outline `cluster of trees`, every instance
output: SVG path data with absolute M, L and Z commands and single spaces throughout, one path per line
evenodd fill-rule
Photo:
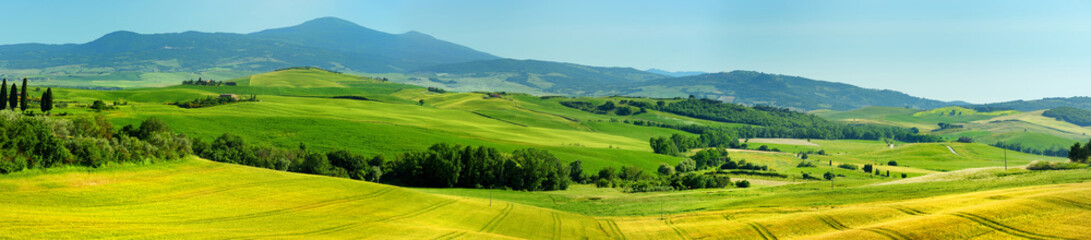
M 70 165 L 97 167 L 113 163 L 131 162 L 136 163 L 175 159 L 191 154 L 190 140 L 183 134 L 175 134 L 158 118 L 149 118 L 137 126 L 130 125 L 115 131 L 114 126 L 101 115 L 83 115 L 70 120 L 40 116 L 36 117 L 26 116 L 10 111 L 0 111 L 0 149 L 0 173 L 9 173 L 29 169 L 46 168 Z
M 211 80 L 204 80 L 200 78 L 196 80 L 184 80 L 182 81 L 182 85 L 188 85 L 211 86 L 235 86 L 238 84 L 234 82 L 230 82 Z
M 26 77 L 22 82 L 22 89 L 13 82 L 9 90 L 7 86 L 7 79 L 3 79 L 0 85 L 0 101 L 0 110 L 9 109 L 13 110 L 17 109 L 24 112 L 30 107 L 28 103 L 30 99 L 28 96 L 29 90 Z M 54 105 L 51 88 L 47 88 L 47 90 L 38 101 L 40 110 L 44 113 L 52 110 Z
M 1091 110 L 1089 110 L 1071 107 L 1057 107 L 1043 112 L 1043 116 L 1055 118 L 1055 119 L 1072 123 L 1084 127 L 1091 126 Z
M 195 108 L 208 107 L 232 103 L 243 102 L 251 102 L 258 101 L 255 95 L 251 95 L 245 98 L 239 98 L 233 95 L 229 94 L 225 94 L 217 97 L 209 96 L 203 99 L 199 98 L 191 101 L 185 102 L 175 102 L 170 104 L 185 108 Z
M 679 134 L 674 134 L 669 137 L 654 137 L 650 139 L 650 145 L 654 153 L 675 156 L 680 156 L 685 153 L 694 148 L 712 147 L 727 148 L 739 148 L 742 146 L 734 136 L 725 132 L 717 131 L 701 132 L 698 137 L 689 137 Z
M 446 93 L 447 91 L 441 88 L 435 87 L 427 87 L 427 91 L 437 93 Z
M 596 106 L 592 103 L 583 101 L 563 101 L 559 103 L 564 106 L 589 112 L 599 114 L 608 114 L 613 113 L 620 116 L 625 116 L 646 113 L 646 108 L 639 108 L 639 110 L 633 110 L 631 106 L 620 105 L 630 103 L 628 100 L 621 100 L 620 104 L 616 104 L 612 101 L 607 101 L 601 105 Z
M 341 150 L 322 153 L 308 150 L 302 143 L 298 149 L 286 149 L 265 145 L 255 145 L 247 144 L 245 140 L 234 134 L 224 133 L 210 143 L 197 139 L 193 139 L 193 152 L 199 156 L 214 161 L 245 165 L 277 170 L 347 178 L 377 182 L 383 177 L 385 159 L 380 155 L 368 157 Z
M 1014 151 L 1026 153 L 1046 156 L 1063 157 L 1068 157 L 1071 150 L 1065 148 L 1056 146 L 1052 146 L 1046 149 L 1040 149 L 1024 146 L 1019 143 L 1007 143 L 999 141 L 991 145 L 993 146 Z
M 400 156 L 400 160 L 392 164 L 391 182 L 412 186 L 431 187 L 461 187 L 484 188 L 502 187 L 517 190 L 538 191 L 565 190 L 571 182 L 572 170 L 547 151 L 532 148 L 516 150 L 509 154 L 503 153 L 494 148 L 465 146 L 440 143 L 432 146 L 426 151 L 405 153 Z M 575 170 L 582 175 L 582 169 Z
M 946 123 L 941 122 L 936 124 L 941 128 L 932 131 L 939 131 L 949 129 L 960 129 L 965 127 L 962 125 Z
M 98 112 L 109 110 L 113 110 L 116 109 L 118 104 L 117 105 L 116 101 L 114 105 L 107 105 L 104 101 L 100 100 L 96 100 L 88 107 Z
M 692 189 L 715 188 L 722 188 L 734 185 L 728 176 L 717 172 L 708 172 L 704 173 L 692 172 L 677 172 L 669 165 L 665 164 L 661 164 L 658 170 L 658 174 L 646 174 L 642 168 L 631 166 L 625 167 L 618 170 L 609 167 L 600 170 L 597 175 L 592 176 L 597 187 L 615 187 L 622 188 L 627 192 L 643 192 L 666 191 Z
M 1075 143 L 1074 145 L 1070 147 L 1068 155 L 1069 160 L 1073 162 L 1084 163 L 1091 163 L 1091 160 L 1088 159 L 1091 158 L 1091 140 L 1085 145 L 1081 146 L 1079 142 Z
M 570 165 L 563 164 L 554 156 L 546 151 L 532 148 L 503 153 L 494 148 L 453 145 L 442 143 L 433 145 L 426 150 L 400 154 L 398 161 L 386 161 L 382 155 L 368 157 L 341 150 L 323 153 L 308 150 L 304 144 L 297 149 L 286 149 L 263 145 L 249 145 L 240 137 L 226 132 L 210 143 L 193 139 L 193 152 L 202 157 L 214 161 L 232 163 L 278 170 L 347 178 L 407 186 L 428 187 L 503 188 L 532 191 L 564 190 L 568 187 L 573 176 L 582 177 L 582 169 L 578 161 Z

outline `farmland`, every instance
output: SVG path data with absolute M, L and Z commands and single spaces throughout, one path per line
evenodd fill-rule
M 574 184 L 568 190 L 535 192 L 479 188 L 412 188 L 339 178 L 286 172 L 210 161 L 193 156 L 164 162 L 111 164 L 98 168 L 72 166 L 27 170 L 0 176 L 0 238 L 27 239 L 92 238 L 154 239 L 234 238 L 249 239 L 347 238 L 468 239 L 671 239 L 730 238 L 734 239 L 859 238 L 919 239 L 924 238 L 1086 238 L 1091 228 L 1079 222 L 1091 216 L 1091 169 L 1032 171 L 1021 168 L 1033 161 L 1061 162 L 1067 159 L 1013 152 L 979 143 L 908 143 L 899 141 L 742 138 L 748 149 L 726 149 L 730 159 L 766 166 L 768 171 L 731 171 L 714 168 L 696 170 L 694 174 L 716 174 L 751 183 L 749 188 L 731 187 L 632 193 L 629 188 Z M 365 155 L 379 155 L 396 161 L 402 153 L 421 150 L 437 143 L 492 147 L 505 152 L 527 148 L 544 149 L 566 163 L 581 161 L 588 176 L 602 169 L 632 166 L 654 175 L 661 163 L 673 167 L 704 148 L 694 148 L 678 157 L 653 153 L 648 139 L 676 134 L 690 138 L 698 135 L 670 128 L 636 125 L 637 121 L 716 127 L 759 127 L 692 118 L 653 110 L 634 115 L 598 114 L 563 106 L 560 101 L 579 100 L 596 104 L 645 99 L 624 97 L 594 98 L 558 98 L 494 92 L 446 92 L 316 69 L 292 69 L 233 79 L 239 86 L 175 86 L 107 91 L 56 88 L 56 98 L 70 104 L 53 111 L 57 119 L 100 113 L 115 125 L 137 124 L 153 116 L 166 122 L 172 131 L 208 141 L 229 132 L 253 144 L 324 151 L 344 150 Z M 1014 118 L 1051 129 L 1079 130 L 1016 112 L 985 113 L 943 109 L 953 123 L 971 124 L 1003 118 Z M 879 109 L 878 113 L 820 113 L 852 118 L 898 115 L 885 120 L 913 126 L 948 118 L 934 111 L 913 119 L 915 113 L 898 109 Z M 198 108 L 183 108 L 167 104 L 222 94 L 255 95 L 258 100 Z M 96 100 L 118 103 L 116 109 L 97 112 L 86 107 Z M 827 172 L 836 177 L 831 181 L 818 178 Z M 781 151 L 758 151 L 760 145 Z M 870 165 L 874 172 L 855 168 Z

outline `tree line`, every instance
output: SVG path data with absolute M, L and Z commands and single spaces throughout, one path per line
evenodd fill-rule
M 189 138 L 182 134 L 173 133 L 161 120 L 151 117 L 137 126 L 130 125 L 120 130 L 115 130 L 112 124 L 101 115 L 82 115 L 71 120 L 39 116 L 27 116 L 10 111 L 0 111 L 0 134 L 4 134 L 0 141 L 0 173 L 8 173 L 22 171 L 28 169 L 38 169 L 72 165 L 77 166 L 99 167 L 108 164 L 129 162 L 136 163 L 151 162 L 181 158 L 191 153 Z
M 235 82 L 231 82 L 211 80 L 205 80 L 201 78 L 196 79 L 198 80 L 184 80 L 180 83 L 183 85 L 187 85 L 210 86 L 235 86 L 238 84 Z
M 476 147 L 438 143 L 425 150 L 399 154 L 397 161 L 386 161 L 382 155 L 367 157 L 342 150 L 323 153 L 309 150 L 303 143 L 296 149 L 286 149 L 265 145 L 249 145 L 240 137 L 227 132 L 211 142 L 205 142 L 198 139 L 193 139 L 193 150 L 197 155 L 210 160 L 287 171 L 356 179 L 404 186 L 427 187 L 502 188 L 532 191 L 565 190 L 570 183 L 570 169 L 554 156 L 546 151 L 532 148 L 505 153 L 493 148 L 481 146 Z
M 197 108 L 208 107 L 232 103 L 243 102 L 253 102 L 258 101 L 255 95 L 251 95 L 241 99 L 231 94 L 225 94 L 217 97 L 209 96 L 205 98 L 201 98 L 195 99 L 191 101 L 181 102 L 181 101 L 172 103 L 170 104 L 185 108 Z
M 992 145 L 992 146 L 1009 150 L 1031 154 L 1041 155 L 1045 156 L 1064 157 L 1069 156 L 1070 150 L 1065 148 L 1056 146 L 1052 146 L 1046 149 L 1041 149 L 1033 148 L 1028 146 L 1024 146 L 1019 143 L 1008 143 L 999 141 Z

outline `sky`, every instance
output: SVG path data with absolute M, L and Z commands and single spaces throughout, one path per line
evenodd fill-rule
M 874 0 L 840 1 L 701 1 L 697 0 L 645 1 L 361 1 L 315 0 L 300 1 L 198 0 L 176 1 L 38 1 L 0 0 L 0 9 L 5 9 L 0 25 L 0 44 L 29 43 L 86 43 L 112 31 L 125 30 L 141 33 L 164 33 L 190 31 L 247 33 L 295 25 L 311 19 L 329 16 L 342 18 L 372 29 L 396 34 L 413 30 L 506 58 L 569 62 L 588 65 L 714 72 L 749 70 L 846 83 L 868 88 L 897 90 L 916 96 L 948 101 L 963 100 L 975 103 L 1091 95 L 1091 9 L 1091 0 L 965 1 L 892 1 Z

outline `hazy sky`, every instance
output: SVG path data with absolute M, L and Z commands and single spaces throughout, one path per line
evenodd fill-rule
M 245 1 L 237 0 L 183 1 L 1 1 L 0 44 L 23 43 L 85 43 L 115 30 L 155 33 L 190 31 L 248 33 L 265 29 L 294 25 L 317 17 L 334 16 L 383 32 L 398 33 L 414 30 L 502 57 L 570 62 L 589 65 L 708 71 L 751 70 L 853 84 L 868 88 L 891 89 L 926 98 L 983 102 L 1091 95 L 1091 8 L 1091 1 L 878 1 L 564 1 Z

